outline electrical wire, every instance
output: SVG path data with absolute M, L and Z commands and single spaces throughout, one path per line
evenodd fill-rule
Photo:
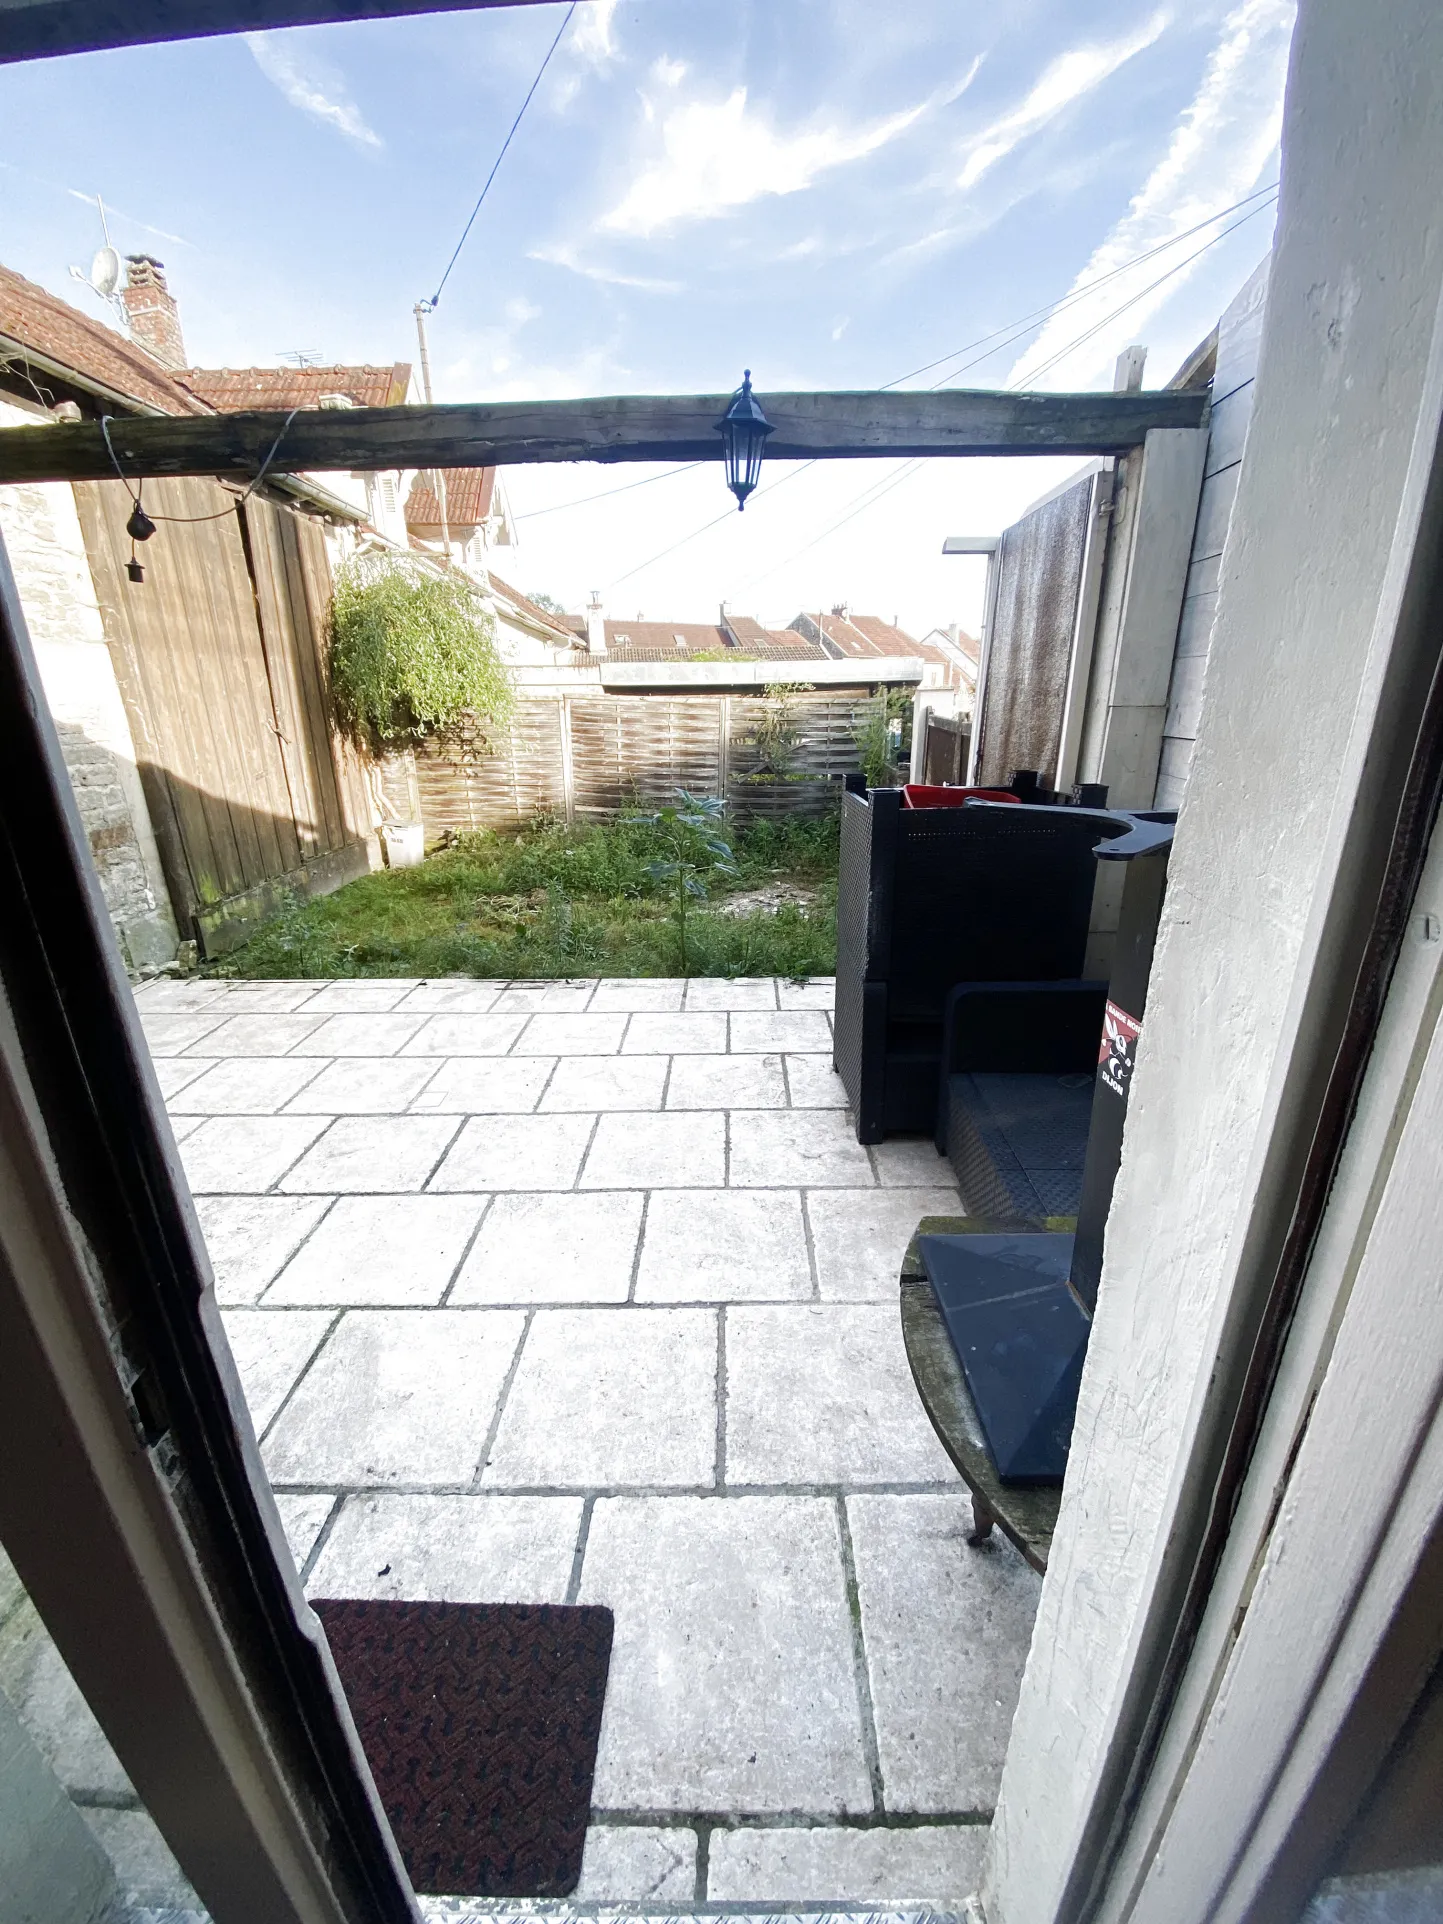
M 572 0 L 564 19 L 540 66 L 505 139 L 434 294 L 427 305 L 430 311 L 435 311 L 442 293 L 514 137 L 518 130 L 551 60 L 568 28 L 579 0 Z
M 302 410 L 299 405 L 290 411 L 253 479 L 227 508 L 209 514 L 194 516 L 151 514 L 143 509 L 139 488 L 132 488 L 130 481 L 122 469 L 111 442 L 109 424 L 114 417 L 102 414 L 100 420 L 103 438 L 115 471 L 131 498 L 134 506 L 152 522 L 191 525 L 224 518 L 233 513 L 256 492 L 264 479 L 295 417 Z
M 1278 182 L 1269 187 L 1258 190 L 1214 214 L 1195 226 L 1122 264 L 1116 269 L 1018 322 L 1009 323 L 972 343 L 886 384 L 879 391 L 890 391 L 911 379 L 990 341 L 996 344 L 930 386 L 927 391 L 937 391 L 1030 330 L 1038 321 L 1052 318 L 1111 280 L 1144 264 L 1157 255 L 1256 199 L 1261 203 L 1231 226 L 1212 236 L 1206 243 L 1115 309 L 1052 357 L 1034 375 L 1052 367 L 1181 269 L 1189 265 L 1210 247 L 1267 208 L 1276 197 Z M 745 592 L 814 547 L 920 468 L 923 459 L 915 457 L 882 483 L 873 485 L 855 507 L 806 545 L 743 585 Z M 609 584 L 610 589 L 619 586 L 731 517 L 729 511 L 691 532 Z M 821 462 L 819 456 L 802 463 L 785 476 L 757 490 L 757 497 L 768 494 Z M 1007 334 L 1007 340 L 996 340 L 999 334 Z
M 604 500 L 662 480 L 666 480 L 704 466 L 711 466 L 709 462 L 697 461 L 675 468 L 667 468 L 662 472 L 628 484 L 575 500 L 511 517 L 516 521 L 533 519 Z
M 1123 302 L 1029 373 L 1030 380 L 1047 372 L 1171 277 L 1189 265 L 1219 241 L 1266 209 L 1269 203 L 1264 202 L 1227 228 L 1212 237 L 1200 248 Z M 811 540 L 744 584 L 741 592 L 745 593 L 820 544 L 921 469 L 926 458 L 913 458 L 903 464 L 881 483 L 875 484 L 840 517 Z M 1016 383 L 1010 383 L 1008 391 L 1015 391 Z M 945 383 L 934 383 L 934 391 Z
M 1274 182 L 1269 186 L 1255 191 L 1139 255 L 1019 320 L 1013 321 L 886 384 L 880 391 L 889 391 L 989 342 L 997 343 L 989 352 L 997 352 L 1010 342 L 996 339 L 1000 334 L 1016 338 L 1039 320 L 1053 318 L 1112 281 L 1239 210 L 1253 200 L 1276 195 L 1280 183 Z M 965 370 L 957 369 L 948 379 Z

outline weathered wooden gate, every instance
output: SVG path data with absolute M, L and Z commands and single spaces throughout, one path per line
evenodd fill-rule
M 209 479 L 150 481 L 146 488 L 146 509 L 161 520 L 159 535 L 142 550 L 145 581 L 128 580 L 130 494 L 119 482 L 76 483 L 75 493 L 90 564 L 177 921 L 210 956 L 235 947 L 291 893 L 316 893 L 366 871 L 371 817 L 361 768 L 331 727 L 322 640 L 330 575 L 320 527 L 303 516 L 256 497 L 239 508 L 234 494 Z

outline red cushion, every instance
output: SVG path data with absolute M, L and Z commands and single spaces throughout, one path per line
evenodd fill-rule
M 981 787 L 947 786 L 920 784 L 905 784 L 904 789 L 904 805 L 913 809 L 958 807 L 971 800 L 1011 803 L 1017 802 L 1017 797 L 1010 792 Z

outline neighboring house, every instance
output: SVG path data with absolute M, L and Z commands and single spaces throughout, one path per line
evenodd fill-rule
M 571 627 L 584 638 L 591 656 L 604 656 L 608 662 L 805 662 L 827 660 L 826 651 L 791 631 L 767 629 L 750 617 L 732 616 L 724 604 L 717 623 L 605 619 L 595 603 L 584 617 L 566 617 Z
M 372 806 L 356 757 L 333 734 L 325 695 L 324 626 L 330 586 L 330 548 L 368 518 L 351 476 L 275 476 L 249 498 L 212 480 L 148 481 L 144 503 L 161 520 L 156 536 L 136 551 L 145 579 L 128 578 L 130 490 L 121 480 L 0 489 L 0 519 L 76 798 L 124 960 L 136 970 L 169 962 L 184 939 L 213 954 L 235 944 L 285 897 L 322 891 L 366 870 L 377 859 Z M 211 413 L 224 406 L 324 404 L 345 385 L 370 400 L 377 390 L 336 377 L 381 374 L 392 394 L 409 370 L 188 370 L 178 316 L 159 261 L 132 256 L 122 296 L 132 339 L 0 267 L 0 429 L 80 416 Z
M 449 544 L 450 558 L 480 581 L 487 577 L 487 557 L 492 549 L 515 547 L 516 536 L 505 495 L 495 468 L 449 469 L 440 472 L 445 498 L 444 524 L 436 470 L 418 471 L 405 501 L 404 522 L 413 545 L 444 555 Z
M 959 629 L 933 630 L 927 639 L 919 642 L 893 622 L 889 624 L 877 616 L 854 615 L 846 604 L 837 604 L 829 614 L 802 612 L 788 625 L 833 660 L 864 660 L 878 657 L 918 661 L 923 664 L 922 691 L 975 689 L 977 645 Z M 971 661 L 970 678 L 966 664 Z
M 292 409 L 330 409 L 402 405 L 415 398 L 410 363 L 400 362 L 388 366 L 344 365 L 227 369 L 183 368 L 177 378 L 218 412 L 266 411 L 287 413 Z M 328 472 L 314 477 L 356 508 L 377 531 L 401 547 L 407 539 L 404 505 L 411 472 L 393 470 L 362 474 Z

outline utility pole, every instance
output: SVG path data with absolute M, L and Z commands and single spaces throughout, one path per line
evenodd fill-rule
M 432 386 L 426 326 L 426 317 L 433 309 L 433 302 L 422 300 L 414 308 L 417 329 L 424 398 L 428 406 L 432 404 Z M 452 555 L 449 531 L 447 495 L 444 472 L 435 468 L 431 471 L 433 490 L 437 499 L 441 520 L 444 556 L 449 561 Z

